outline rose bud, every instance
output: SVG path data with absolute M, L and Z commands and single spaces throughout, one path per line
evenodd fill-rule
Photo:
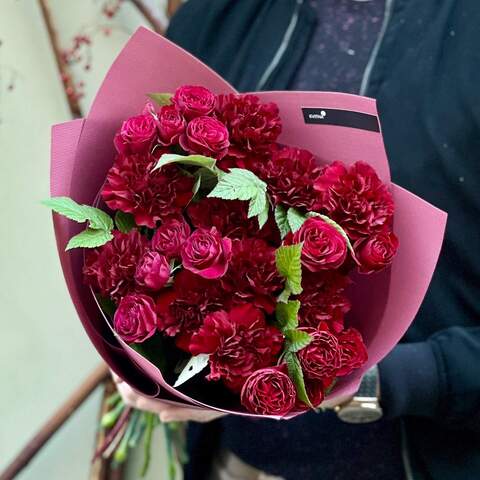
M 164 221 L 160 227 L 155 232 L 152 239 L 152 249 L 157 251 L 170 259 L 179 257 L 182 246 L 190 235 L 191 231 L 190 227 L 186 221 L 182 218 L 172 218 Z
M 385 231 L 372 236 L 365 242 L 360 245 L 356 253 L 357 258 L 360 263 L 359 272 L 367 274 L 381 270 L 391 264 L 396 253 L 399 245 L 398 239 L 392 231 Z
M 186 133 L 180 136 L 180 146 L 189 153 L 196 153 L 208 156 L 213 156 L 219 159 L 225 155 L 230 144 L 228 131 L 224 124 L 212 117 L 203 116 L 195 118 L 188 123 Z
M 337 372 L 337 376 L 342 376 L 347 375 L 356 369 L 364 365 L 368 358 L 368 354 L 361 335 L 355 328 L 349 328 L 340 333 L 337 338 L 339 342 L 341 354 L 341 367 Z
M 171 145 L 178 142 L 179 137 L 184 131 L 186 126 L 186 122 L 184 118 L 174 105 L 166 105 L 161 108 L 158 114 L 158 118 L 157 123 L 159 135 L 159 142 L 165 146 Z
M 170 266 L 165 256 L 155 251 L 146 251 L 144 254 L 136 268 L 135 279 L 136 283 L 141 287 L 154 291 L 160 290 L 167 282 L 170 276 Z
M 336 228 L 317 217 L 311 217 L 305 221 L 300 229 L 287 239 L 287 243 L 299 244 L 303 242 L 302 253 L 302 264 L 309 270 L 313 272 L 317 272 L 322 270 L 335 269 L 339 267 L 344 263 L 347 253 L 347 245 L 345 239 Z
M 228 237 L 222 238 L 214 226 L 209 230 L 200 228 L 194 231 L 184 244 L 181 253 L 182 263 L 184 268 L 205 278 L 212 279 L 222 277 L 227 270 L 229 262 L 231 258 L 232 242 Z
M 281 367 L 272 367 L 258 370 L 251 374 L 247 379 L 241 391 L 241 403 L 249 412 L 262 415 L 273 415 L 284 416 L 295 406 L 296 398 L 296 392 L 294 384 Z
M 157 320 L 157 316 L 155 312 L 155 304 L 152 298 L 146 295 L 140 294 L 131 294 L 122 298 L 114 315 L 114 329 L 123 340 L 128 343 L 142 343 L 156 332 L 157 328 L 156 324 Z
M 312 341 L 305 347 L 298 352 L 298 357 L 302 367 L 305 377 L 314 380 L 320 380 L 334 377 L 341 366 L 341 351 L 339 343 L 336 337 L 327 330 L 322 328 L 318 330 L 311 328 L 301 328 L 301 330 L 306 332 L 311 335 Z
M 114 137 L 114 144 L 118 152 L 122 154 L 148 153 L 157 135 L 156 121 L 152 114 L 145 114 L 132 117 L 123 122 L 121 129 Z
M 195 117 L 207 115 L 213 111 L 216 105 L 216 96 L 211 91 L 204 87 L 200 86 L 191 86 L 188 85 L 177 88 L 172 98 L 172 102 L 185 117 L 190 120 Z

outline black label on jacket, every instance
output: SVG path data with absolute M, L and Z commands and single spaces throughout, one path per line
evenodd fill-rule
M 354 128 L 376 132 L 380 132 L 380 128 L 378 120 L 376 116 L 368 114 L 345 110 L 321 108 L 302 108 L 305 124 L 316 124 L 333 125 Z

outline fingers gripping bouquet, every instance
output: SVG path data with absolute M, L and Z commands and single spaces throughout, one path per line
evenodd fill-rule
M 386 355 L 400 339 L 421 305 L 438 257 L 445 224 L 445 214 L 391 182 L 374 102 L 363 97 L 315 92 L 267 92 L 240 94 L 200 62 L 162 38 L 140 28 L 111 68 L 87 118 L 55 127 L 52 154 L 52 198 L 47 203 L 55 211 L 79 222 L 88 222 L 87 229 L 56 216 L 55 223 L 61 261 L 73 301 L 90 338 L 114 371 L 142 394 L 179 403 L 238 414 L 289 418 L 329 400 L 355 391 L 363 372 Z

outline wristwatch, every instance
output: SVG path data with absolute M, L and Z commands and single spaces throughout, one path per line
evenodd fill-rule
M 339 419 L 347 423 L 353 423 L 357 424 L 374 422 L 380 419 L 383 414 L 382 409 L 379 403 L 380 388 L 378 367 L 375 365 L 366 372 L 363 377 L 360 386 L 358 390 L 351 400 L 341 405 L 336 405 L 335 410 Z

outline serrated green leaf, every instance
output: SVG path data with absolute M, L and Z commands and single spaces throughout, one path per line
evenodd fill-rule
M 285 278 L 286 286 L 292 294 L 296 295 L 302 293 L 302 288 L 301 283 L 302 277 L 301 260 L 302 244 L 293 244 L 295 245 L 281 246 L 276 251 L 276 267 L 281 276 Z
M 284 333 L 287 340 L 287 345 L 286 350 L 292 352 L 297 352 L 304 348 L 312 341 L 312 337 L 308 333 L 294 328 L 295 329 L 286 330 Z
M 181 385 L 194 376 L 199 373 L 205 368 L 206 368 L 209 362 L 209 354 L 201 354 L 192 357 L 185 366 L 176 381 L 174 385 L 175 388 Z
M 295 232 L 299 230 L 307 218 L 307 217 L 296 209 L 294 208 L 289 208 L 287 212 L 287 215 L 288 223 L 292 232 Z
M 277 303 L 276 310 L 276 317 L 279 327 L 282 332 L 288 330 L 297 328 L 298 324 L 298 313 L 301 305 L 299 300 L 293 300 L 286 303 Z
M 277 298 L 277 302 L 283 303 L 287 303 L 292 293 L 288 287 L 285 287 L 283 291 L 281 292 Z
M 211 169 L 215 166 L 216 160 L 213 158 L 201 155 L 189 155 L 167 154 L 163 154 L 159 159 L 152 171 L 157 170 L 168 164 L 177 163 L 184 165 L 188 165 L 207 168 Z
M 69 250 L 75 248 L 94 248 L 103 245 L 113 238 L 112 232 L 98 229 L 87 228 L 87 229 L 78 234 L 71 238 L 67 245 L 66 250 Z
M 265 194 L 266 193 L 262 191 L 251 199 L 250 199 L 247 218 L 251 218 L 258 215 L 262 214 L 267 206 L 267 199 Z
M 335 228 L 342 236 L 346 240 L 347 247 L 351 254 L 355 262 L 359 263 L 355 255 L 354 249 L 348 236 L 344 229 L 339 224 L 329 217 L 325 215 L 315 212 L 308 212 L 306 217 L 319 217 L 328 224 Z
M 229 172 L 221 176 L 218 183 L 214 189 L 210 192 L 208 196 L 230 200 L 238 199 L 239 200 L 250 200 L 262 194 L 266 195 L 266 184 L 262 181 L 252 172 L 248 170 L 236 168 L 232 168 Z
M 73 200 L 67 197 L 53 197 L 42 202 L 42 203 L 57 213 L 77 222 L 82 223 L 88 220 L 90 228 L 108 231 L 113 230 L 113 221 L 108 214 L 97 208 L 86 205 L 80 205 Z
M 269 203 L 270 202 L 266 201 L 264 210 L 258 214 L 258 217 L 259 229 L 262 229 L 265 224 L 268 220 L 269 212 Z
M 160 106 L 169 105 L 171 104 L 172 93 L 150 93 L 146 95 L 156 103 Z
M 118 210 L 115 215 L 115 222 L 117 229 L 123 233 L 128 233 L 137 226 L 136 225 L 133 215 Z
M 281 205 L 277 205 L 274 212 L 275 220 L 279 230 L 282 239 L 291 231 L 290 228 L 287 216 L 287 210 Z
M 300 363 L 295 353 L 289 351 L 285 356 L 285 360 L 287 364 L 288 373 L 296 388 L 298 398 L 303 402 L 309 406 L 310 408 L 314 408 L 308 396 L 305 385 L 303 374 Z

